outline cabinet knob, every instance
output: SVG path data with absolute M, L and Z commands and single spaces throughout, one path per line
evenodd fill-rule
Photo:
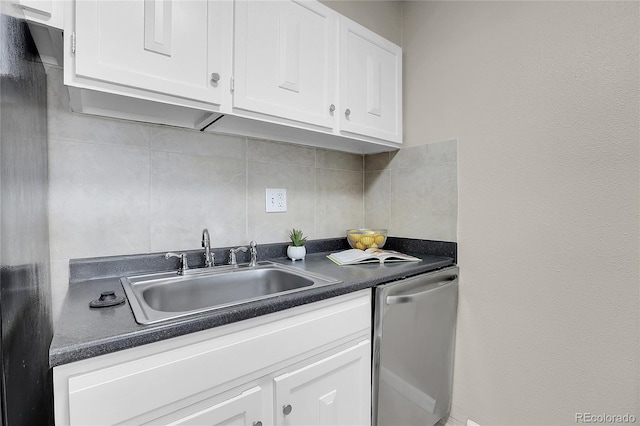
M 251 424 L 254 426 L 262 426 L 262 422 L 260 421 L 256 421 Z
M 345 112 L 345 116 L 349 117 L 351 113 L 350 109 L 346 109 Z
M 220 79 L 220 75 L 217 73 L 212 73 L 211 76 L 211 82 L 213 83 L 217 83 Z
M 283 413 L 284 415 L 288 415 L 290 414 L 292 410 L 292 406 L 289 404 L 285 405 L 283 405 Z
M 329 110 L 332 114 L 335 110 L 336 109 L 334 104 L 331 104 Z

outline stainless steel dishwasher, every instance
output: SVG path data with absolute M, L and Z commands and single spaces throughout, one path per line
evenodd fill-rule
M 373 426 L 432 426 L 449 414 L 452 388 L 453 358 L 458 295 L 458 267 L 451 267 L 442 270 L 400 280 L 375 288 L 375 311 L 374 315 L 372 419 Z

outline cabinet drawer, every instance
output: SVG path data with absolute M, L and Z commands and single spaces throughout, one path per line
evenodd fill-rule
M 321 347 L 331 347 L 332 343 L 349 336 L 366 333 L 370 330 L 370 301 L 367 293 L 362 296 L 321 308 L 311 309 L 305 306 L 301 314 L 274 320 L 264 317 L 264 324 L 181 347 L 173 348 L 151 355 L 105 367 L 98 365 L 74 371 L 74 364 L 54 368 L 54 381 L 67 377 L 69 424 L 112 424 L 126 421 L 213 389 L 231 381 L 259 371 L 265 374 L 275 370 L 284 361 Z M 102 408 L 105 400 L 116 409 L 106 412 Z M 133 358 L 137 349 L 130 349 Z

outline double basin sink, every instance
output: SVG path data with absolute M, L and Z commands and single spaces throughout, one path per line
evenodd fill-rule
M 260 262 L 255 266 L 251 267 L 247 265 L 214 267 L 189 270 L 188 274 L 180 275 L 176 272 L 168 272 L 120 278 L 137 322 L 141 324 L 151 324 L 175 319 L 199 313 L 287 294 L 311 288 L 340 283 L 339 280 L 273 262 Z

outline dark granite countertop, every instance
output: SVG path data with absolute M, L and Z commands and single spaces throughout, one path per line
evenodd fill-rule
M 370 264 L 346 266 L 338 266 L 325 257 L 328 253 L 344 249 L 340 244 L 336 247 L 334 241 L 308 245 L 311 249 L 304 261 L 293 262 L 284 257 L 268 257 L 260 256 L 260 260 L 270 260 L 342 280 L 342 283 L 310 289 L 204 313 L 160 324 L 142 325 L 136 323 L 128 301 L 118 306 L 100 309 L 90 309 L 88 303 L 96 298 L 104 291 L 115 291 L 116 295 L 124 295 L 124 291 L 117 276 L 90 279 L 78 278 L 72 269 L 72 277 L 60 317 L 55 326 L 55 332 L 50 349 L 49 362 L 52 367 L 211 328 L 368 288 L 405 277 L 440 269 L 454 264 L 456 253 L 455 243 L 425 242 L 418 240 L 390 238 L 386 248 L 398 250 L 421 258 L 422 262 L 401 262 L 386 264 Z M 273 245 L 265 250 L 267 255 L 280 254 L 283 248 Z M 83 266 L 82 274 L 87 274 L 87 268 Z

